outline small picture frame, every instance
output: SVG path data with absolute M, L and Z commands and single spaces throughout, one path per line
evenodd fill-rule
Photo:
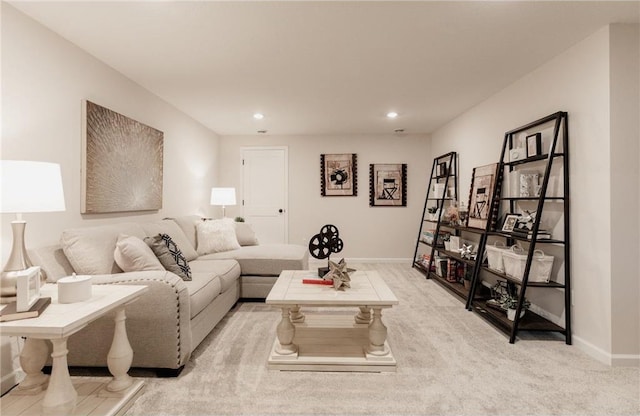
M 447 165 L 446 161 L 438 164 L 438 177 L 443 177 L 447 176 L 448 172 Z
M 526 136 L 526 140 L 527 158 L 541 155 L 541 138 L 542 134 L 539 132 L 534 134 Z
M 517 224 L 520 217 L 520 215 L 516 214 L 507 214 L 503 223 L 501 231 L 504 232 L 511 232 L 515 229 Z
M 40 297 L 40 266 L 34 266 L 22 271 L 16 272 L 16 287 L 17 291 L 16 300 L 16 311 L 21 312 L 28 311 Z

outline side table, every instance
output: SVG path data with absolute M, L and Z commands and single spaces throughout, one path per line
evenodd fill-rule
M 27 338 L 20 356 L 21 368 L 27 374 L 23 381 L 12 391 L 3 397 L 2 412 L 3 416 L 20 414 L 69 415 L 78 412 L 78 394 L 69 373 L 67 363 L 67 339 L 93 321 L 110 312 L 115 311 L 115 328 L 112 344 L 107 357 L 108 369 L 114 377 L 103 386 L 96 387 L 95 379 L 91 380 L 93 387 L 84 388 L 78 387 L 83 393 L 83 403 L 89 395 L 95 407 L 92 411 L 81 410 L 81 414 L 121 414 L 129 407 L 141 392 L 144 385 L 142 380 L 135 381 L 128 374 L 133 358 L 133 351 L 128 340 L 125 323 L 126 319 L 125 310 L 126 305 L 134 301 L 149 288 L 139 285 L 92 285 L 92 298 L 86 301 L 69 304 L 60 304 L 57 300 L 57 288 L 55 284 L 45 284 L 41 290 L 41 296 L 52 297 L 52 302 L 40 317 L 0 323 L 0 334 L 4 336 L 21 336 Z M 48 350 L 45 340 L 49 340 L 53 344 L 52 361 L 52 371 L 50 376 L 43 374 L 42 369 L 46 363 Z

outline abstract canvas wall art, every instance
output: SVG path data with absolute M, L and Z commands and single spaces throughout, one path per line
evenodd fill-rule
M 81 213 L 103 213 L 156 210 L 162 208 L 163 172 L 163 132 L 89 101 L 83 101 L 82 154 L 82 182 Z

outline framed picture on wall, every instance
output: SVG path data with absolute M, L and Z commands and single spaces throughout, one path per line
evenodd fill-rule
M 321 154 L 321 196 L 357 196 L 357 154 Z
M 487 165 L 475 168 L 473 170 L 470 194 L 468 207 L 469 211 L 469 215 L 466 226 L 481 229 L 485 229 L 488 222 L 491 216 L 491 210 L 493 195 L 497 173 L 498 163 Z
M 375 207 L 385 206 L 388 207 L 406 207 L 407 201 L 406 188 L 407 164 L 370 164 L 370 206 Z

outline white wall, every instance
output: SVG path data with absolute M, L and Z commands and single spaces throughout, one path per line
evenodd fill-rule
M 62 230 L 66 228 L 130 220 L 153 219 L 189 213 L 204 213 L 209 207 L 209 190 L 216 182 L 219 139 L 215 134 L 165 102 L 96 59 L 3 2 L 2 7 L 2 131 L 1 158 L 47 161 L 61 164 L 66 206 L 66 212 L 23 215 L 27 223 L 26 237 L 27 247 L 57 243 Z M 102 215 L 80 215 L 81 122 L 81 101 L 87 99 L 163 131 L 164 141 L 163 208 L 159 211 Z M 14 219 L 13 215 L 4 214 L 0 217 L 2 230 L 2 265 L 6 261 L 11 245 L 10 221 Z M 1 345 L 2 379 L 9 377 L 11 358 L 15 353 L 15 349 L 4 336 Z
M 433 157 L 430 151 L 428 135 L 390 135 L 334 136 L 222 136 L 220 152 L 220 182 L 228 186 L 236 186 L 241 196 L 241 176 L 240 147 L 245 146 L 288 146 L 289 166 L 289 242 L 307 245 L 312 236 L 318 233 L 324 224 L 336 225 L 344 242 L 344 249 L 337 257 L 365 259 L 410 259 L 413 255 Z M 407 207 L 369 207 L 369 166 L 373 163 L 407 163 Z M 358 197 L 321 197 L 320 184 L 320 155 L 324 153 L 356 153 L 358 166 Z M 241 206 L 227 208 L 227 216 L 242 215 Z
M 612 316 L 612 286 L 617 289 L 617 276 L 624 275 L 635 282 L 627 300 L 638 306 L 638 266 L 637 253 L 638 235 L 635 236 L 636 255 L 625 258 L 612 254 L 612 240 L 616 238 L 615 231 L 612 227 L 612 210 L 620 209 L 626 213 L 630 212 L 636 203 L 635 213 L 637 217 L 637 166 L 639 162 L 637 147 L 638 135 L 627 138 L 636 142 L 635 150 L 626 156 L 626 164 L 620 167 L 626 174 L 635 168 L 635 185 L 631 187 L 632 206 L 621 208 L 611 204 L 612 197 L 630 190 L 612 187 L 611 166 L 621 154 L 612 143 L 619 139 L 612 134 L 610 114 L 619 107 L 610 105 L 610 42 L 617 39 L 610 36 L 609 27 L 605 27 L 479 105 L 471 109 L 434 133 L 432 139 L 433 152 L 437 154 L 452 150 L 460 152 L 461 189 L 469 189 L 472 167 L 498 161 L 505 132 L 557 111 L 569 112 L 571 205 L 573 312 L 573 339 L 575 344 L 602 361 L 614 363 L 620 358 L 612 343 L 612 318 L 619 322 L 619 315 Z M 626 334 L 616 330 L 617 343 L 625 346 L 624 352 L 637 362 L 640 352 L 637 341 L 637 331 Z M 627 318 L 626 328 L 640 325 L 636 309 Z M 636 93 L 635 116 L 627 113 L 623 118 L 638 120 Z M 562 303 L 561 294 L 552 292 L 551 297 Z M 612 275 L 612 265 L 616 259 L 616 275 Z M 617 54 L 620 61 L 625 61 L 623 54 Z M 627 33 L 625 39 L 631 42 L 631 36 Z M 562 324 L 559 314 L 555 320 Z M 628 179 L 626 183 L 633 183 L 633 179 Z
M 640 314 L 640 277 L 640 240 L 639 233 L 640 193 L 638 189 L 640 182 L 640 167 L 638 155 L 640 151 L 640 41 L 639 25 L 612 25 L 610 31 L 611 93 L 611 177 L 611 267 L 612 323 L 612 353 L 622 361 L 633 360 L 633 355 L 640 351 L 640 318 L 629 319 L 629 315 L 633 316 Z

